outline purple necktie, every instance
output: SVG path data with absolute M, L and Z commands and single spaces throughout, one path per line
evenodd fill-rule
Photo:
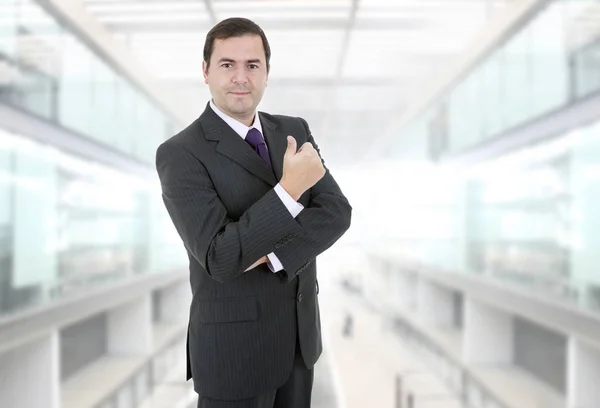
M 259 130 L 255 128 L 251 128 L 248 133 L 245 139 L 254 149 L 259 155 L 271 170 L 272 168 L 270 159 L 264 139 L 262 135 Z

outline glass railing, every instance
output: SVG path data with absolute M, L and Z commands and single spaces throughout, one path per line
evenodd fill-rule
M 173 341 L 162 350 L 158 354 L 147 361 L 114 391 L 93 407 L 96 408 L 137 407 L 141 407 L 147 400 L 160 385 L 165 383 L 168 370 L 177 367 L 182 357 L 180 351 L 186 346 L 178 339 Z M 185 395 L 188 385 L 182 381 L 181 384 L 181 396 Z M 177 401 L 170 401 L 174 406 Z
M 380 185 L 394 185 L 394 199 L 373 202 L 367 198 L 380 187 L 360 185 L 360 194 L 353 196 L 354 204 L 362 225 L 369 225 L 360 234 L 374 241 L 365 247 L 370 252 L 387 252 L 421 270 L 471 274 L 486 277 L 549 299 L 600 313 L 600 276 L 597 272 L 600 229 L 596 208 L 600 195 L 600 120 L 535 145 L 531 145 L 508 155 L 463 169 L 442 165 L 416 166 L 412 170 L 410 163 L 386 168 L 386 174 L 375 176 L 384 181 Z M 379 217 L 382 212 L 394 215 L 383 225 Z
M 600 198 L 600 120 L 564 134 L 497 159 L 459 170 L 432 165 L 431 176 L 416 185 L 404 181 L 418 176 L 408 170 L 395 174 L 395 187 L 402 192 L 402 199 L 390 202 L 394 207 L 380 209 L 394 214 L 394 221 L 373 231 L 393 231 L 393 235 L 371 246 L 376 250 L 384 246 L 403 259 L 430 271 L 465 273 L 483 276 L 568 304 L 589 310 L 600 311 L 600 275 L 597 270 L 600 241 L 600 220 L 597 209 Z M 367 214 L 375 225 L 379 222 L 376 214 Z
M 391 329 L 404 346 L 409 347 L 417 358 L 446 386 L 449 391 L 460 403 L 463 408 L 511 408 L 491 389 L 476 378 L 466 365 L 461 362 L 457 356 L 453 356 L 447 351 L 434 339 L 417 327 L 408 319 L 395 312 L 390 303 L 379 297 L 376 299 L 363 292 L 354 290 L 350 287 L 344 285 L 344 288 L 360 298 L 365 306 L 370 310 L 377 313 L 382 313 L 384 318 L 389 321 Z M 419 401 L 417 397 L 405 399 L 414 401 L 414 408 L 419 408 Z M 403 376 L 400 374 L 396 382 L 402 383 Z M 382 293 L 383 298 L 392 295 Z M 398 393 L 407 393 L 402 390 Z M 410 375 L 411 370 L 405 375 Z M 409 398 L 412 395 L 406 394 Z
M 148 164 L 153 164 L 155 150 L 160 141 L 173 134 L 173 120 L 166 114 L 141 90 L 93 51 L 67 27 L 60 23 L 34 0 L 3 0 L 0 4 L 0 102 L 18 107 L 124 153 Z
M 149 173 L 148 179 L 121 172 L 13 134 L 0 131 L 0 316 L 35 306 L 44 305 L 67 296 L 112 283 L 137 275 L 164 272 L 185 268 L 187 264 L 185 252 L 163 205 L 157 180 Z
M 407 320 L 396 315 L 393 319 L 393 330 L 402 341 L 418 353 L 419 357 L 434 374 L 457 396 L 464 408 L 512 408 L 502 402 L 495 393 L 472 375 L 467 368 L 453 356 L 451 356 L 433 340 L 417 329 Z
M 0 128 L 0 316 L 47 304 L 61 298 L 122 280 L 132 276 L 184 268 L 187 263 L 185 252 L 162 203 L 158 181 L 154 174 L 155 151 L 161 141 L 173 134 L 172 120 L 153 100 L 70 29 L 34 0 L 7 0 L 0 2 L 0 102 L 49 121 L 89 140 L 120 152 L 135 162 L 148 164 L 148 178 L 128 174 L 6 131 Z
M 393 152 L 391 156 L 403 157 L 405 151 L 420 140 L 428 144 L 427 154 L 434 158 L 459 153 L 570 105 L 600 91 L 600 26 L 596 18 L 600 5 L 597 0 L 549 0 L 524 25 L 479 58 L 478 62 L 447 88 L 405 128 L 399 130 L 400 136 L 390 141 L 388 152 Z

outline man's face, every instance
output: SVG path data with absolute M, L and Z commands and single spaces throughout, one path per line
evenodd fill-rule
M 264 49 L 261 37 L 256 35 L 246 35 L 242 36 L 215 40 L 209 67 L 203 61 L 203 68 L 205 81 L 208 85 L 214 102 L 221 111 L 242 122 L 251 122 L 257 106 L 261 100 L 267 84 L 268 75 Z

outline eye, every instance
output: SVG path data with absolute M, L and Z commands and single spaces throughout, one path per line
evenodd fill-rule
M 228 68 L 233 64 L 230 63 L 225 63 L 221 64 L 221 67 Z
M 257 69 L 259 68 L 258 65 L 255 64 L 251 64 L 248 66 L 252 69 Z

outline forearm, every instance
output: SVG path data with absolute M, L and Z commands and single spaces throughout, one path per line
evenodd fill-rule
M 189 252 L 214 280 L 224 282 L 239 276 L 251 265 L 264 256 L 272 251 L 276 244 L 301 229 L 274 190 L 270 190 L 260 199 L 245 211 L 243 215 L 236 221 L 229 218 L 226 209 L 217 194 L 206 170 L 189 152 L 178 146 L 164 144 L 157 150 L 157 169 L 161 182 L 163 200 L 173 223 L 185 246 Z
M 352 208 L 334 178 L 325 166 L 325 162 L 320 158 L 325 169 L 325 174 L 314 186 L 309 189 L 310 195 L 308 206 L 295 219 L 301 227 L 301 231 L 295 234 L 291 244 L 276 249 L 275 254 L 281 262 L 286 272 L 288 281 L 292 280 L 311 261 L 334 244 L 345 232 L 350 227 Z M 294 189 L 294 183 L 288 184 L 285 179 L 281 181 L 284 188 L 289 188 L 288 192 L 294 199 L 298 199 L 305 192 Z M 308 135 L 308 140 L 320 156 L 320 151 L 311 134 L 306 121 L 300 119 L 304 126 Z
M 288 281 L 292 280 L 305 266 L 323 252 L 332 246 L 350 227 L 352 209 L 346 198 L 342 195 L 332 194 L 322 194 L 300 213 L 296 219 L 301 228 L 300 232 L 296 233 L 289 244 L 275 249 L 274 252 L 281 262 L 286 272 Z
M 205 263 L 205 268 L 212 278 L 222 283 L 235 278 L 245 272 L 251 265 L 264 257 L 282 238 L 299 231 L 300 227 L 279 200 L 277 196 L 271 191 L 246 211 L 238 221 L 234 222 L 230 220 L 215 234 L 207 245 L 206 239 L 202 238 L 196 241 L 193 252 L 200 263 Z

